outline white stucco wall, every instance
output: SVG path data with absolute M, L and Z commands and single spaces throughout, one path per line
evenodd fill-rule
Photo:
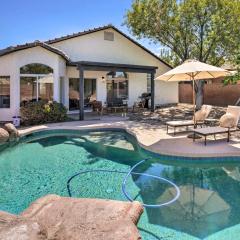
M 104 31 L 100 31 L 93 33 L 70 39 L 55 43 L 51 45 L 62 50 L 69 56 L 72 61 L 85 61 L 106 62 L 115 63 L 130 64 L 139 65 L 156 66 L 158 67 L 157 74 L 158 75 L 167 71 L 169 67 L 163 63 L 123 36 L 114 30 L 110 30 L 114 33 L 114 41 L 108 41 L 104 40 Z
M 104 31 L 100 31 L 93 33 L 52 44 L 53 46 L 65 51 L 72 61 L 87 61 L 104 62 L 128 64 L 152 66 L 158 67 L 156 74 L 156 77 L 171 69 L 166 65 L 120 34 L 112 29 L 106 30 L 114 32 L 114 41 L 108 41 L 104 40 Z M 159 104 L 174 103 L 178 102 L 178 83 L 165 83 L 161 81 L 155 81 L 155 94 L 156 92 L 155 104 Z M 131 73 L 131 78 L 129 82 L 129 91 L 130 103 L 134 102 L 134 97 L 137 97 L 142 93 L 146 91 L 146 78 L 144 74 L 135 74 Z M 103 96 L 104 92 L 99 94 Z M 103 98 L 99 98 L 100 101 Z
M 0 76 L 10 76 L 10 108 L 0 108 L 0 121 L 6 121 L 10 118 L 15 115 L 16 105 L 15 100 L 16 102 L 16 94 L 15 94 L 17 86 L 16 85 L 14 82 L 16 82 L 12 79 L 16 79 L 17 75 L 17 72 L 15 68 L 15 64 L 13 55 L 7 55 L 0 58 Z
M 104 62 L 128 64 L 139 65 L 154 66 L 158 67 L 155 77 L 169 70 L 169 67 L 117 32 L 113 28 L 106 31 L 114 31 L 114 41 L 108 41 L 104 40 L 104 30 L 82 36 L 62 41 L 51 45 L 64 51 L 69 56 L 72 61 L 87 61 Z M 54 71 L 54 100 L 63 102 L 68 108 L 69 102 L 68 96 L 69 88 L 69 77 L 79 78 L 79 74 L 76 67 L 67 67 L 64 58 L 41 47 L 35 47 L 19 51 L 0 57 L 0 75 L 10 75 L 10 92 L 11 96 L 10 103 L 10 109 L 0 109 L 0 121 L 7 121 L 11 120 L 12 116 L 19 114 L 20 96 L 20 77 L 19 68 L 27 64 L 38 63 L 50 66 Z M 166 83 L 159 81 L 155 81 L 155 104 L 159 104 L 174 103 L 178 102 L 178 83 Z M 146 74 L 134 73 L 129 73 L 129 105 L 132 105 L 142 93 L 147 91 L 147 78 Z M 106 82 L 102 82 L 102 76 L 106 76 L 107 72 L 91 71 L 85 71 L 85 78 L 93 78 L 97 79 L 97 99 L 103 102 L 106 102 Z M 60 85 L 64 88 L 64 93 L 60 91 Z M 60 84 L 60 76 L 64 80 Z
M 174 82 L 167 82 L 167 83 L 163 81 L 155 81 L 155 104 L 165 104 L 174 103 L 178 103 L 178 83 Z
M 47 65 L 53 69 L 54 73 L 53 72 L 54 80 L 54 100 L 59 101 L 59 86 L 58 88 L 60 76 L 65 76 L 66 69 L 65 65 L 65 60 L 59 56 L 53 53 L 48 51 L 41 47 L 30 48 L 22 51 L 19 51 L 0 57 L 0 75 L 10 75 L 10 108 L 0 108 L 0 121 L 7 121 L 11 120 L 13 115 L 19 115 L 20 97 L 20 68 L 25 65 L 33 63 L 39 63 Z
M 141 73 L 130 73 L 129 76 L 129 102 L 128 102 L 131 107 L 138 99 L 139 101 L 138 97 L 142 95 L 140 94 L 147 92 L 147 74 Z

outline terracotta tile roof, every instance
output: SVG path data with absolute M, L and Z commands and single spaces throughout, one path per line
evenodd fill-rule
M 38 46 L 42 47 L 48 50 L 61 56 L 68 61 L 70 61 L 70 58 L 62 51 L 61 50 L 49 45 L 47 43 L 36 40 L 36 41 L 31 43 L 27 43 L 22 45 L 11 46 L 2 50 L 0 50 L 0 56 L 3 56 L 7 54 L 21 50 L 22 50 Z
M 160 58 L 148 49 L 124 33 L 114 26 L 110 24 L 104 26 L 87 30 L 69 35 L 64 36 L 53 39 L 48 40 L 44 42 L 36 41 L 32 43 L 27 43 L 23 45 L 19 45 L 12 47 L 12 46 L 2 50 L 0 50 L 0 56 L 2 56 L 16 51 L 25 49 L 37 46 L 41 46 L 64 57 L 67 61 L 70 61 L 69 57 L 62 51 L 58 49 L 51 46 L 50 47 L 51 44 L 67 40 L 73 38 L 85 35 L 104 30 L 109 29 L 111 28 L 138 46 L 161 62 L 168 66 L 168 67 L 172 68 L 172 66 L 167 63 Z

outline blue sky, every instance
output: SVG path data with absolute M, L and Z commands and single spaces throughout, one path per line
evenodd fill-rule
M 37 40 L 46 40 L 65 35 L 108 24 L 112 24 L 119 28 L 126 33 L 129 34 L 126 26 L 122 26 L 126 10 L 130 8 L 132 0 L 42 0 L 38 1 L 30 0 L 1 0 L 0 29 L 0 49 L 13 45 L 20 44 Z M 140 40 L 139 42 L 155 53 L 159 53 L 159 46 L 152 44 L 150 44 L 148 40 Z

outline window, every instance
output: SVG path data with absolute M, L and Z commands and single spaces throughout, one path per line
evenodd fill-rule
M 21 77 L 20 80 L 20 99 L 21 103 L 31 101 L 37 101 L 37 84 L 36 77 Z
M 53 69 L 46 65 L 37 63 L 32 63 L 34 64 L 29 64 L 24 66 L 20 68 L 20 74 L 48 74 L 53 73 Z
M 112 32 L 104 31 L 104 40 L 110 41 L 114 41 L 114 33 Z
M 54 99 L 53 98 L 53 69 L 48 66 L 41 64 L 37 64 L 33 63 L 35 64 L 29 64 L 24 66 L 20 68 L 20 99 L 21 105 L 29 101 L 50 100 Z
M 0 76 L 0 108 L 10 108 L 10 76 Z

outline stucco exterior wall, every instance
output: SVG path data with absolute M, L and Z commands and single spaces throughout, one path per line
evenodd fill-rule
M 15 115 L 16 103 L 15 104 L 16 99 L 15 92 L 17 91 L 16 87 L 17 88 L 16 84 L 13 83 L 16 82 L 12 79 L 16 79 L 17 75 L 17 72 L 15 68 L 15 63 L 13 55 L 7 55 L 0 58 L 0 76 L 10 76 L 10 108 L 0 108 L 0 121 L 5 121 L 9 120 L 9 117 L 11 117 Z
M 157 66 L 158 68 L 156 76 L 169 70 L 169 67 L 163 63 L 123 36 L 119 33 L 113 30 L 106 30 L 109 31 L 114 32 L 114 41 L 108 41 L 104 40 L 104 30 L 74 38 L 55 43 L 51 45 L 62 50 L 69 56 L 72 61 L 83 61 L 106 62 L 114 63 L 131 64 L 138 65 Z
M 54 100 L 59 101 L 59 82 L 60 76 L 65 74 L 66 70 L 64 66 L 66 61 L 57 55 L 46 50 L 41 47 L 33 47 L 35 48 L 30 48 L 22 51 L 18 51 L 2 57 L 0 59 L 0 75 L 5 75 L 10 76 L 10 108 L 0 108 L 0 121 L 7 121 L 11 120 L 14 115 L 19 115 L 20 97 L 20 68 L 25 65 L 33 63 L 39 63 L 47 65 L 53 69 L 54 73 L 53 72 L 54 82 Z
M 141 65 L 154 66 L 158 67 L 156 74 L 156 77 L 171 69 L 168 66 L 161 62 L 156 58 L 152 56 L 141 48 L 114 30 L 106 30 L 114 32 L 114 41 L 108 41 L 104 40 L 104 31 L 95 32 L 87 35 L 66 40 L 51 45 L 64 51 L 74 61 L 85 61 L 104 62 L 128 64 Z M 178 83 L 167 83 L 160 81 L 155 81 L 155 94 L 156 92 L 155 104 L 178 103 Z M 131 104 L 138 99 L 136 98 L 147 90 L 147 83 L 145 74 L 136 74 L 130 73 L 129 90 L 129 103 Z M 103 100 L 104 96 L 105 89 L 100 88 L 98 94 L 99 100 Z M 101 89 L 104 92 L 100 92 Z M 98 77 L 99 74 L 95 75 Z
M 178 83 L 176 82 L 169 82 L 159 81 L 155 81 L 155 103 L 156 105 L 160 104 L 178 103 Z
M 90 61 L 116 63 L 139 65 L 154 66 L 158 67 L 156 77 L 169 70 L 169 67 L 116 31 L 112 29 L 106 30 L 114 32 L 114 41 L 108 41 L 104 40 L 104 30 L 52 44 L 52 46 L 56 47 L 65 52 L 70 57 L 71 61 Z M 69 77 L 79 78 L 79 73 L 75 67 L 66 66 L 66 62 L 62 57 L 39 46 L 19 51 L 0 57 L 0 75 L 10 75 L 10 92 L 11 96 L 9 109 L 0 108 L 0 121 L 8 121 L 12 119 L 12 116 L 19 114 L 20 98 L 20 68 L 26 64 L 37 63 L 45 64 L 53 68 L 54 74 L 54 100 L 62 102 L 67 108 L 69 105 Z M 178 102 L 178 83 L 166 83 L 159 81 L 155 81 L 155 104 L 173 103 Z M 129 105 L 131 106 L 138 98 L 142 93 L 147 91 L 147 75 L 140 73 L 129 73 Z M 97 100 L 106 102 L 107 89 L 106 88 L 106 81 L 102 81 L 102 76 L 106 77 L 107 72 L 95 71 L 85 71 L 85 78 L 93 78 L 97 79 Z

